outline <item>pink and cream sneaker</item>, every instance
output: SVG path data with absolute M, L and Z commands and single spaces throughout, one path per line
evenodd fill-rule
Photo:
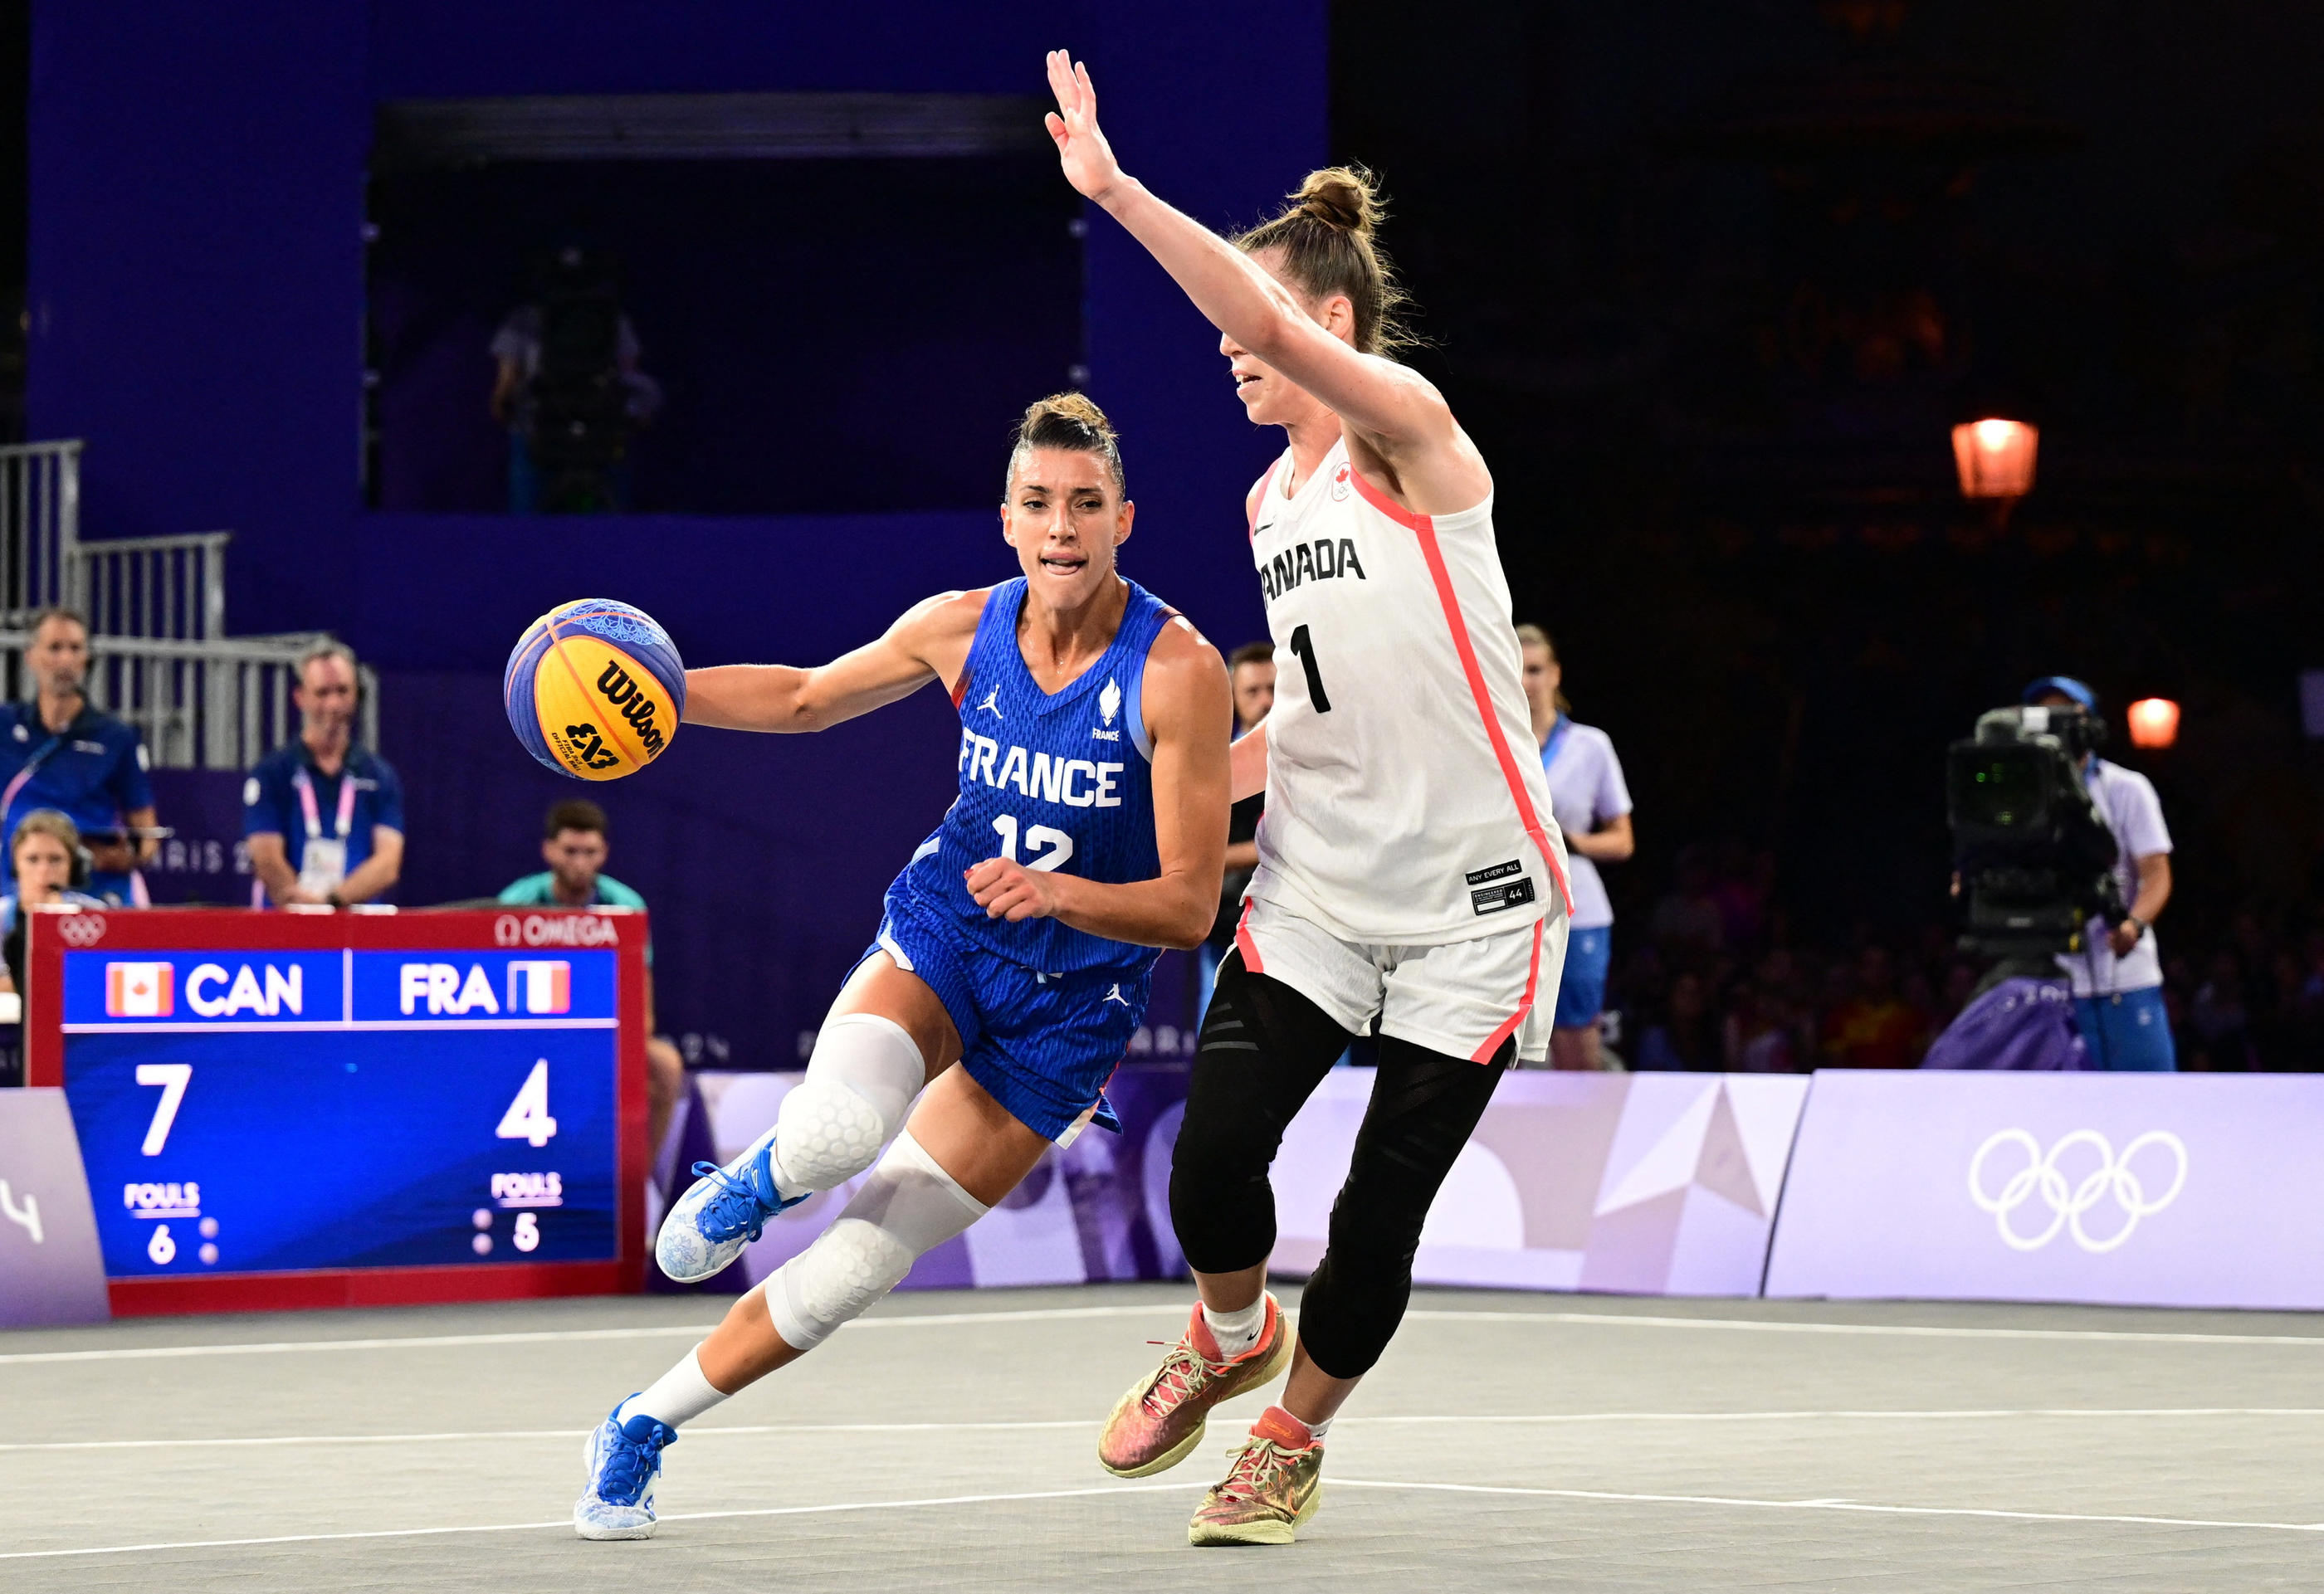
M 1323 1446 L 1304 1424 L 1279 1407 L 1269 1407 L 1256 1423 L 1247 1442 L 1233 1451 L 1228 1477 L 1211 1489 L 1189 1523 L 1189 1543 L 1195 1546 L 1293 1543 L 1296 1529 L 1313 1517 L 1320 1504 L 1320 1470 Z
M 1099 1459 L 1107 1472 L 1135 1479 L 1163 1471 L 1185 1458 L 1203 1440 L 1209 1411 L 1222 1402 L 1266 1385 L 1286 1369 L 1295 1343 L 1272 1293 L 1266 1296 L 1265 1325 L 1256 1343 L 1240 1356 L 1222 1359 L 1198 1303 L 1186 1331 L 1153 1374 L 1132 1387 L 1113 1408 L 1100 1438 Z

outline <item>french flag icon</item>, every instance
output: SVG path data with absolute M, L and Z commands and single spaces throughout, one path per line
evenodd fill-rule
M 106 1010 L 108 1017 L 131 1018 L 166 1018 L 172 1015 L 174 1007 L 173 970 L 168 962 L 109 962 L 106 965 Z
M 531 1014 L 563 1014 L 570 1009 L 569 963 L 563 960 L 513 960 L 508 964 L 510 1011 Z

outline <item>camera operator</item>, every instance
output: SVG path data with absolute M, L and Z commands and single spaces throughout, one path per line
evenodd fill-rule
M 2077 1022 L 2094 1067 L 2116 1071 L 2176 1071 L 2175 1051 L 2163 998 L 2159 951 L 2152 926 L 2172 894 L 2171 841 L 2155 789 L 2146 777 L 2085 751 L 2080 761 L 2081 775 L 2120 852 L 2115 870 L 2128 912 L 2113 926 L 2094 917 L 2088 925 L 2083 952 L 2060 954 L 2059 963 L 2071 982 Z M 2078 679 L 2062 676 L 2040 678 L 2025 687 L 2024 704 L 2097 714 L 2098 700 L 2091 687 Z

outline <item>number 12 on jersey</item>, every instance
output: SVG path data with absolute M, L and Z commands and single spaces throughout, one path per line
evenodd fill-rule
M 1061 830 L 1047 825 L 1034 825 L 1025 830 L 1023 838 L 1027 848 L 1038 850 L 1021 861 L 1030 870 L 1055 871 L 1072 857 L 1074 850 L 1072 836 Z M 997 815 L 991 824 L 1001 838 L 1001 856 L 1012 862 L 1019 861 L 1019 821 L 1014 815 Z

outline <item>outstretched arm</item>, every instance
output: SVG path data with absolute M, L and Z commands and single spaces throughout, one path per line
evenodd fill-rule
M 1045 118 L 1068 182 L 1124 226 L 1173 277 L 1208 319 L 1238 344 L 1321 399 L 1402 475 L 1416 465 L 1426 477 L 1450 471 L 1452 480 L 1414 483 L 1422 497 L 1457 501 L 1413 505 L 1430 512 L 1469 506 L 1489 483 L 1481 460 L 1462 437 L 1443 396 L 1420 375 L 1387 359 L 1360 353 L 1314 319 L 1285 286 L 1237 248 L 1157 198 L 1121 170 L 1098 124 L 1095 91 L 1087 68 L 1061 50 L 1047 56 L 1048 78 L 1059 107 Z M 1429 455 L 1445 456 L 1430 470 Z
M 908 610 L 878 640 L 824 666 L 807 668 L 774 665 L 725 666 L 687 670 L 685 723 L 734 729 L 778 733 L 816 732 L 909 696 L 932 678 L 955 682 L 964 666 L 989 589 L 937 594 Z
M 1050 916 L 1093 935 L 1137 944 L 1192 949 L 1206 937 L 1217 916 L 1228 828 L 1228 727 L 1232 719 L 1227 675 L 1217 651 L 1181 618 L 1166 624 L 1148 655 L 1141 697 L 1152 748 L 1151 777 L 1159 872 L 1155 879 L 1124 883 L 1096 882 L 1064 872 L 1031 869 L 1006 859 L 989 859 L 967 872 L 968 891 L 991 917 L 1014 921 Z

